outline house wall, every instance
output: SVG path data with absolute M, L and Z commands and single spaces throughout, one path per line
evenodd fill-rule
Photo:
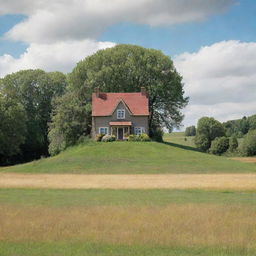
M 132 123 L 132 131 L 130 132 L 134 133 L 134 127 L 144 127 L 145 129 L 145 133 L 149 134 L 148 133 L 148 116 L 135 116 L 131 115 L 125 105 L 121 102 L 120 102 L 115 110 L 112 115 L 113 116 L 105 116 L 101 117 L 100 115 L 99 117 L 97 116 L 92 118 L 93 125 L 92 126 L 93 129 L 92 136 L 94 136 L 99 133 L 99 128 L 102 127 L 108 127 L 109 133 L 110 135 L 111 131 L 110 126 L 109 127 L 109 122 L 114 121 L 131 121 Z M 117 110 L 120 109 L 125 109 L 125 119 L 117 119 Z

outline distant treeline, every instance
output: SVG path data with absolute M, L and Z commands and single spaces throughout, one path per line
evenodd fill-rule
M 243 137 L 246 134 L 251 130 L 256 130 L 256 115 L 253 115 L 248 117 L 244 116 L 243 118 L 235 120 L 231 120 L 223 123 L 223 126 L 225 130 L 225 132 L 228 137 L 233 136 L 235 136 L 239 138 Z
M 197 127 L 193 126 L 187 127 L 185 131 L 185 136 L 195 136 L 195 146 L 202 151 L 212 153 L 218 155 L 225 153 L 234 154 L 245 156 L 251 156 L 256 155 L 256 114 L 248 117 L 244 117 L 236 120 L 232 120 L 222 123 L 215 119 L 211 117 L 203 117 L 198 120 Z M 244 138 L 240 146 L 239 144 L 237 138 Z

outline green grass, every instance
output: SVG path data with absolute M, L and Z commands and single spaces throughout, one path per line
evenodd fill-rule
M 43 243 L 22 243 L 0 242 L 0 255 L 3 256 L 255 256 L 256 250 L 254 249 L 243 249 L 237 248 L 227 249 L 223 248 L 193 247 L 180 247 L 152 246 L 147 246 L 135 245 L 131 246 L 118 244 L 87 243 L 69 243 L 65 242 Z
M 58 207 L 96 206 L 107 206 L 111 205 L 120 206 L 165 206 L 171 204 L 186 204 L 190 203 L 203 204 L 213 204 L 236 205 L 240 204 L 252 206 L 256 206 L 256 192 L 220 191 L 188 190 L 169 190 L 165 189 L 135 190 L 94 189 L 82 190 L 76 189 L 72 190 L 42 189 L 0 189 L 0 205 L 4 204 L 22 206 L 35 206 Z
M 171 173 L 245 173 L 256 172 L 256 164 L 243 163 L 221 157 L 199 152 L 191 145 L 192 141 L 181 143 L 182 139 L 182 135 L 175 133 L 172 135 L 166 135 L 166 143 L 148 142 L 121 142 L 103 143 L 91 142 L 88 144 L 75 146 L 68 149 L 57 156 L 10 167 L 0 168 L 0 172 L 41 173 L 74 173 L 97 174 L 144 174 Z

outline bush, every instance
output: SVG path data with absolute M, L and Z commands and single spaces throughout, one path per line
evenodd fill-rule
M 195 138 L 195 144 L 197 148 L 205 152 L 210 148 L 211 142 L 207 136 L 203 134 L 197 134 Z
M 105 135 L 106 134 L 97 134 L 95 138 L 96 141 L 101 141 L 102 139 Z
M 220 155 L 227 151 L 229 147 L 229 139 L 226 137 L 218 137 L 216 138 L 212 141 L 210 149 L 210 153 L 217 155 Z
M 163 142 L 163 137 L 164 133 L 163 133 L 162 129 L 158 128 L 153 132 L 152 137 L 152 139 L 155 141 L 159 142 Z
M 128 141 L 145 141 L 143 142 L 147 141 L 150 141 L 150 139 L 148 135 L 144 133 L 143 133 L 139 135 L 133 135 L 133 134 L 128 136 Z
M 242 144 L 241 147 L 240 152 L 241 150 L 242 155 L 247 156 L 252 156 L 256 155 L 256 130 L 250 130 L 245 136 Z
M 103 136 L 101 141 L 104 142 L 111 142 L 116 140 L 116 137 L 113 135 L 105 135 Z
M 232 152 L 236 151 L 236 150 L 238 146 L 238 141 L 236 137 L 232 136 L 229 140 L 229 151 Z
M 195 136 L 196 134 L 196 130 L 195 126 L 189 126 L 191 127 L 187 127 L 185 130 L 185 136 Z

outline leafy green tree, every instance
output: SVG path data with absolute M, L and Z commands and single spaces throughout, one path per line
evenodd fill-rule
M 241 153 L 245 156 L 252 156 L 256 155 L 256 130 L 250 130 L 245 136 L 243 142 L 241 146 Z
M 22 105 L 18 103 L 13 100 L 9 100 L 0 95 L 0 165 L 9 164 L 13 156 L 19 154 L 21 145 L 25 142 L 26 126 L 26 114 Z
M 231 138 L 230 136 L 229 145 L 229 150 L 230 152 L 234 152 L 238 147 L 238 141 L 236 137 L 232 136 Z
M 256 115 L 251 115 L 253 116 L 248 117 L 249 129 L 250 130 L 256 130 Z
M 196 130 L 195 126 L 190 126 L 186 128 L 185 131 L 185 136 L 195 136 L 196 134 Z
M 220 137 L 225 136 L 225 132 L 223 127 L 221 123 L 213 118 L 209 117 L 203 117 L 199 119 L 197 126 L 197 133 L 195 139 L 195 143 L 198 148 L 204 151 L 206 151 L 210 148 L 211 144 L 211 143 L 216 137 Z
M 220 155 L 227 151 L 229 147 L 229 139 L 226 137 L 217 137 L 211 142 L 210 153 L 217 155 Z
M 57 154 L 69 146 L 75 144 L 81 137 L 90 133 L 90 128 L 88 126 L 91 110 L 89 105 L 82 104 L 78 99 L 73 93 L 70 92 L 56 99 L 55 104 L 54 110 L 52 116 L 52 121 L 50 124 L 48 137 L 50 142 L 49 147 L 49 152 L 52 156 Z
M 20 103 L 23 107 L 26 113 L 27 118 L 26 123 L 26 129 L 27 131 L 24 144 L 23 144 L 21 149 L 24 159 L 29 160 L 37 158 L 43 155 L 48 155 L 48 141 L 47 137 L 48 131 L 48 122 L 49 124 L 52 108 L 52 101 L 54 98 L 63 94 L 66 86 L 66 78 L 63 74 L 59 72 L 47 73 L 41 70 L 24 70 L 5 76 L 0 83 L 0 89 L 3 94 L 6 95 L 7 99 L 11 99 Z
M 180 111 L 188 103 L 188 98 L 184 97 L 182 78 L 176 70 L 170 57 L 166 56 L 159 51 L 152 49 L 146 49 L 142 47 L 131 45 L 118 45 L 114 47 L 99 51 L 93 55 L 79 62 L 72 72 L 69 77 L 70 89 L 76 92 L 80 100 L 86 104 L 91 104 L 91 95 L 96 87 L 105 92 L 133 92 L 140 91 L 140 87 L 145 87 L 149 97 L 150 117 L 149 121 L 150 133 L 159 127 L 167 127 L 170 131 L 175 126 L 179 126 L 183 118 L 183 116 Z

